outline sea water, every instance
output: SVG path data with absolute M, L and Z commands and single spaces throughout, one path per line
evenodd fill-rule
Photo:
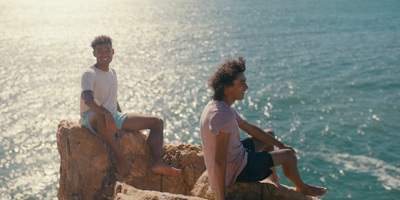
M 0 199 L 57 199 L 60 160 L 56 142 L 57 126 L 62 119 L 79 121 L 80 80 L 82 72 L 95 62 L 90 44 L 95 35 L 106 34 L 113 38 L 115 54 L 112 66 L 117 71 L 119 86 L 119 102 L 123 111 L 161 116 L 165 123 L 165 145 L 180 142 L 200 144 L 199 120 L 202 109 L 210 99 L 211 91 L 207 86 L 207 79 L 221 61 L 241 55 L 245 57 L 247 68 L 246 73 L 249 87 L 244 100 L 233 105 L 247 121 L 263 128 L 272 128 L 283 142 L 294 147 L 298 151 L 300 173 L 305 182 L 328 188 L 328 193 L 321 199 L 400 199 L 400 109 L 400 1 L 392 0 L 272 0 L 236 1 L 132 0 L 94 1 L 40 0 L 36 1 L 22 0 L 9 1 L 0 0 L 0 170 Z M 292 185 L 278 169 L 283 184 Z

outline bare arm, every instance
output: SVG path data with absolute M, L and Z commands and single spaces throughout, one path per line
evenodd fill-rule
M 102 106 L 101 107 L 100 103 L 95 100 L 94 97 L 93 91 L 87 90 L 86 90 L 82 92 L 81 97 L 84 101 L 87 106 L 92 110 L 97 113 L 103 115 L 112 114 L 112 113 Z
M 112 117 L 112 113 L 109 111 L 98 102 L 94 99 L 94 96 L 93 91 L 87 90 L 86 90 L 82 92 L 81 97 L 84 101 L 87 106 L 92 110 L 97 113 L 105 116 L 105 119 L 107 127 L 110 132 L 115 133 L 117 129 L 116 123 L 114 118 Z
M 215 160 L 216 165 L 215 166 L 215 172 L 217 183 L 217 188 L 220 199 L 223 200 L 225 199 L 226 190 L 225 189 L 225 178 L 226 174 L 227 156 L 227 152 L 229 143 L 230 133 L 226 133 L 220 132 L 219 133 L 216 137 L 217 141 L 217 145 L 216 149 Z
M 293 148 L 288 145 L 286 145 L 273 137 L 273 136 L 270 135 L 265 133 L 263 130 L 256 126 L 247 122 L 248 121 L 245 121 L 241 123 L 240 122 L 239 127 L 250 135 L 254 138 L 259 140 L 265 143 L 270 144 L 276 146 L 280 149 L 289 149 L 296 153 Z

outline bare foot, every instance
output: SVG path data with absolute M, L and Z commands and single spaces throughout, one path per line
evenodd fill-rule
M 326 188 L 319 187 L 306 184 L 305 184 L 303 188 L 296 188 L 296 191 L 301 193 L 305 195 L 314 196 L 322 196 L 326 194 L 327 190 Z
M 174 168 L 168 165 L 163 162 L 161 162 L 161 163 L 153 165 L 153 167 L 151 169 L 152 172 L 156 174 L 160 174 L 170 176 L 176 176 L 180 174 L 182 170 Z
M 270 179 L 270 180 L 276 183 L 280 183 L 281 181 L 281 177 L 280 177 L 275 173 L 274 173 L 269 177 Z
M 120 159 L 117 159 L 117 169 L 118 173 L 119 173 L 125 178 L 127 178 L 130 174 L 131 170 L 127 160 L 124 158 Z

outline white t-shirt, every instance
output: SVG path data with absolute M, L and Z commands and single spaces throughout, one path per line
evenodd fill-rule
M 113 114 L 117 112 L 117 93 L 118 89 L 116 73 L 114 69 L 109 68 L 108 72 L 103 71 L 99 69 L 92 65 L 87 71 L 83 73 L 82 78 L 81 87 L 82 91 L 89 90 L 94 91 L 94 98 L 97 102 L 108 110 Z M 91 109 L 85 104 L 83 99 L 81 97 L 80 106 L 80 112 L 81 116 L 84 116 L 86 112 Z
M 244 121 L 238 114 L 234 108 L 230 107 L 223 101 L 215 101 L 211 100 L 206 106 L 203 111 L 200 122 L 200 129 L 206 167 L 208 171 L 210 184 L 212 190 L 217 190 L 217 187 L 215 171 L 215 156 L 217 143 L 216 142 L 216 137 L 220 131 L 226 133 L 231 133 L 227 153 L 227 163 L 225 181 L 225 186 L 228 187 L 235 182 L 236 179 L 247 163 L 247 153 L 240 141 L 239 124 Z

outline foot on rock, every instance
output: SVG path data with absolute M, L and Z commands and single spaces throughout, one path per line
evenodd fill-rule
M 156 165 L 154 165 L 151 169 L 152 173 L 159 174 L 170 176 L 176 176 L 180 174 L 181 172 L 181 170 L 176 168 L 174 168 L 164 163 Z
M 314 196 L 322 196 L 326 194 L 327 190 L 326 188 L 314 186 L 306 184 L 305 185 L 303 188 L 297 188 L 296 191 L 301 193 L 305 195 Z
M 279 184 L 281 181 L 281 177 L 280 177 L 275 174 L 276 175 L 271 175 L 269 178 L 271 181 Z

